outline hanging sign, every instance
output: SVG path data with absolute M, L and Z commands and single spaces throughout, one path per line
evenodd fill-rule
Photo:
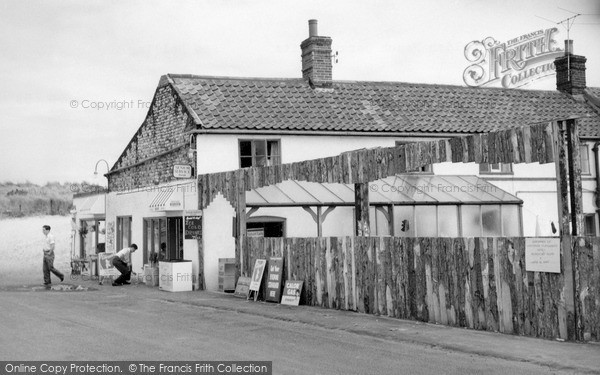
M 560 238 L 526 238 L 525 257 L 525 265 L 526 271 L 542 272 L 557 273 L 561 273 L 560 256 Z
M 202 216 L 185 216 L 185 239 L 202 239 Z
M 286 281 L 281 302 L 281 304 L 286 305 L 297 306 L 299 305 L 301 293 L 303 285 L 303 281 L 291 280 Z
M 281 286 L 283 270 L 283 258 L 279 257 L 271 257 L 268 263 L 267 290 L 267 294 L 265 298 L 266 301 L 275 302 L 279 302 L 281 295 Z

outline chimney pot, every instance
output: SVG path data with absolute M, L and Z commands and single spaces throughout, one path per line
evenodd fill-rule
M 318 21 L 314 19 L 312 19 L 308 21 L 309 23 L 309 37 L 314 37 L 318 36 Z
M 565 55 L 569 54 L 573 54 L 573 40 L 568 39 L 566 40 L 565 41 Z

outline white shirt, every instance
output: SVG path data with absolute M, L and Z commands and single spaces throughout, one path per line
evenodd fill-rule
M 124 262 L 128 264 L 131 262 L 131 258 L 130 253 L 131 253 L 131 249 L 130 247 L 126 247 L 116 253 L 117 258 L 118 257 Z
M 51 252 L 53 249 L 53 245 L 55 244 L 55 240 L 54 236 L 50 233 L 48 233 L 45 238 L 44 240 L 43 247 L 43 251 L 47 253 Z

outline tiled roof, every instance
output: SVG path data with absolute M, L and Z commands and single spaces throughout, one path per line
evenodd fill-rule
M 193 111 L 198 127 L 205 130 L 271 131 L 329 131 L 379 133 L 384 132 L 464 133 L 483 132 L 577 116 L 585 117 L 581 122 L 581 135 L 585 137 L 600 137 L 600 115 L 584 103 L 573 100 L 569 95 L 555 91 L 464 87 L 460 86 L 383 82 L 333 81 L 332 89 L 313 89 L 302 79 L 233 78 L 227 77 L 207 77 L 187 75 L 167 75 L 169 80 L 189 110 Z

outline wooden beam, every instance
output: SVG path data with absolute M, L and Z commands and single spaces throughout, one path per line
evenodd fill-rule
M 355 197 L 355 236 L 370 236 L 370 229 L 369 206 L 369 198 L 368 194 L 369 190 L 369 187 L 368 183 L 354 183 Z
M 582 236 L 584 231 L 584 227 L 582 195 L 581 169 L 580 152 L 580 143 L 578 127 L 578 121 L 572 119 L 566 121 L 567 148 L 568 154 L 569 186 L 570 192 L 572 232 L 573 236 Z

